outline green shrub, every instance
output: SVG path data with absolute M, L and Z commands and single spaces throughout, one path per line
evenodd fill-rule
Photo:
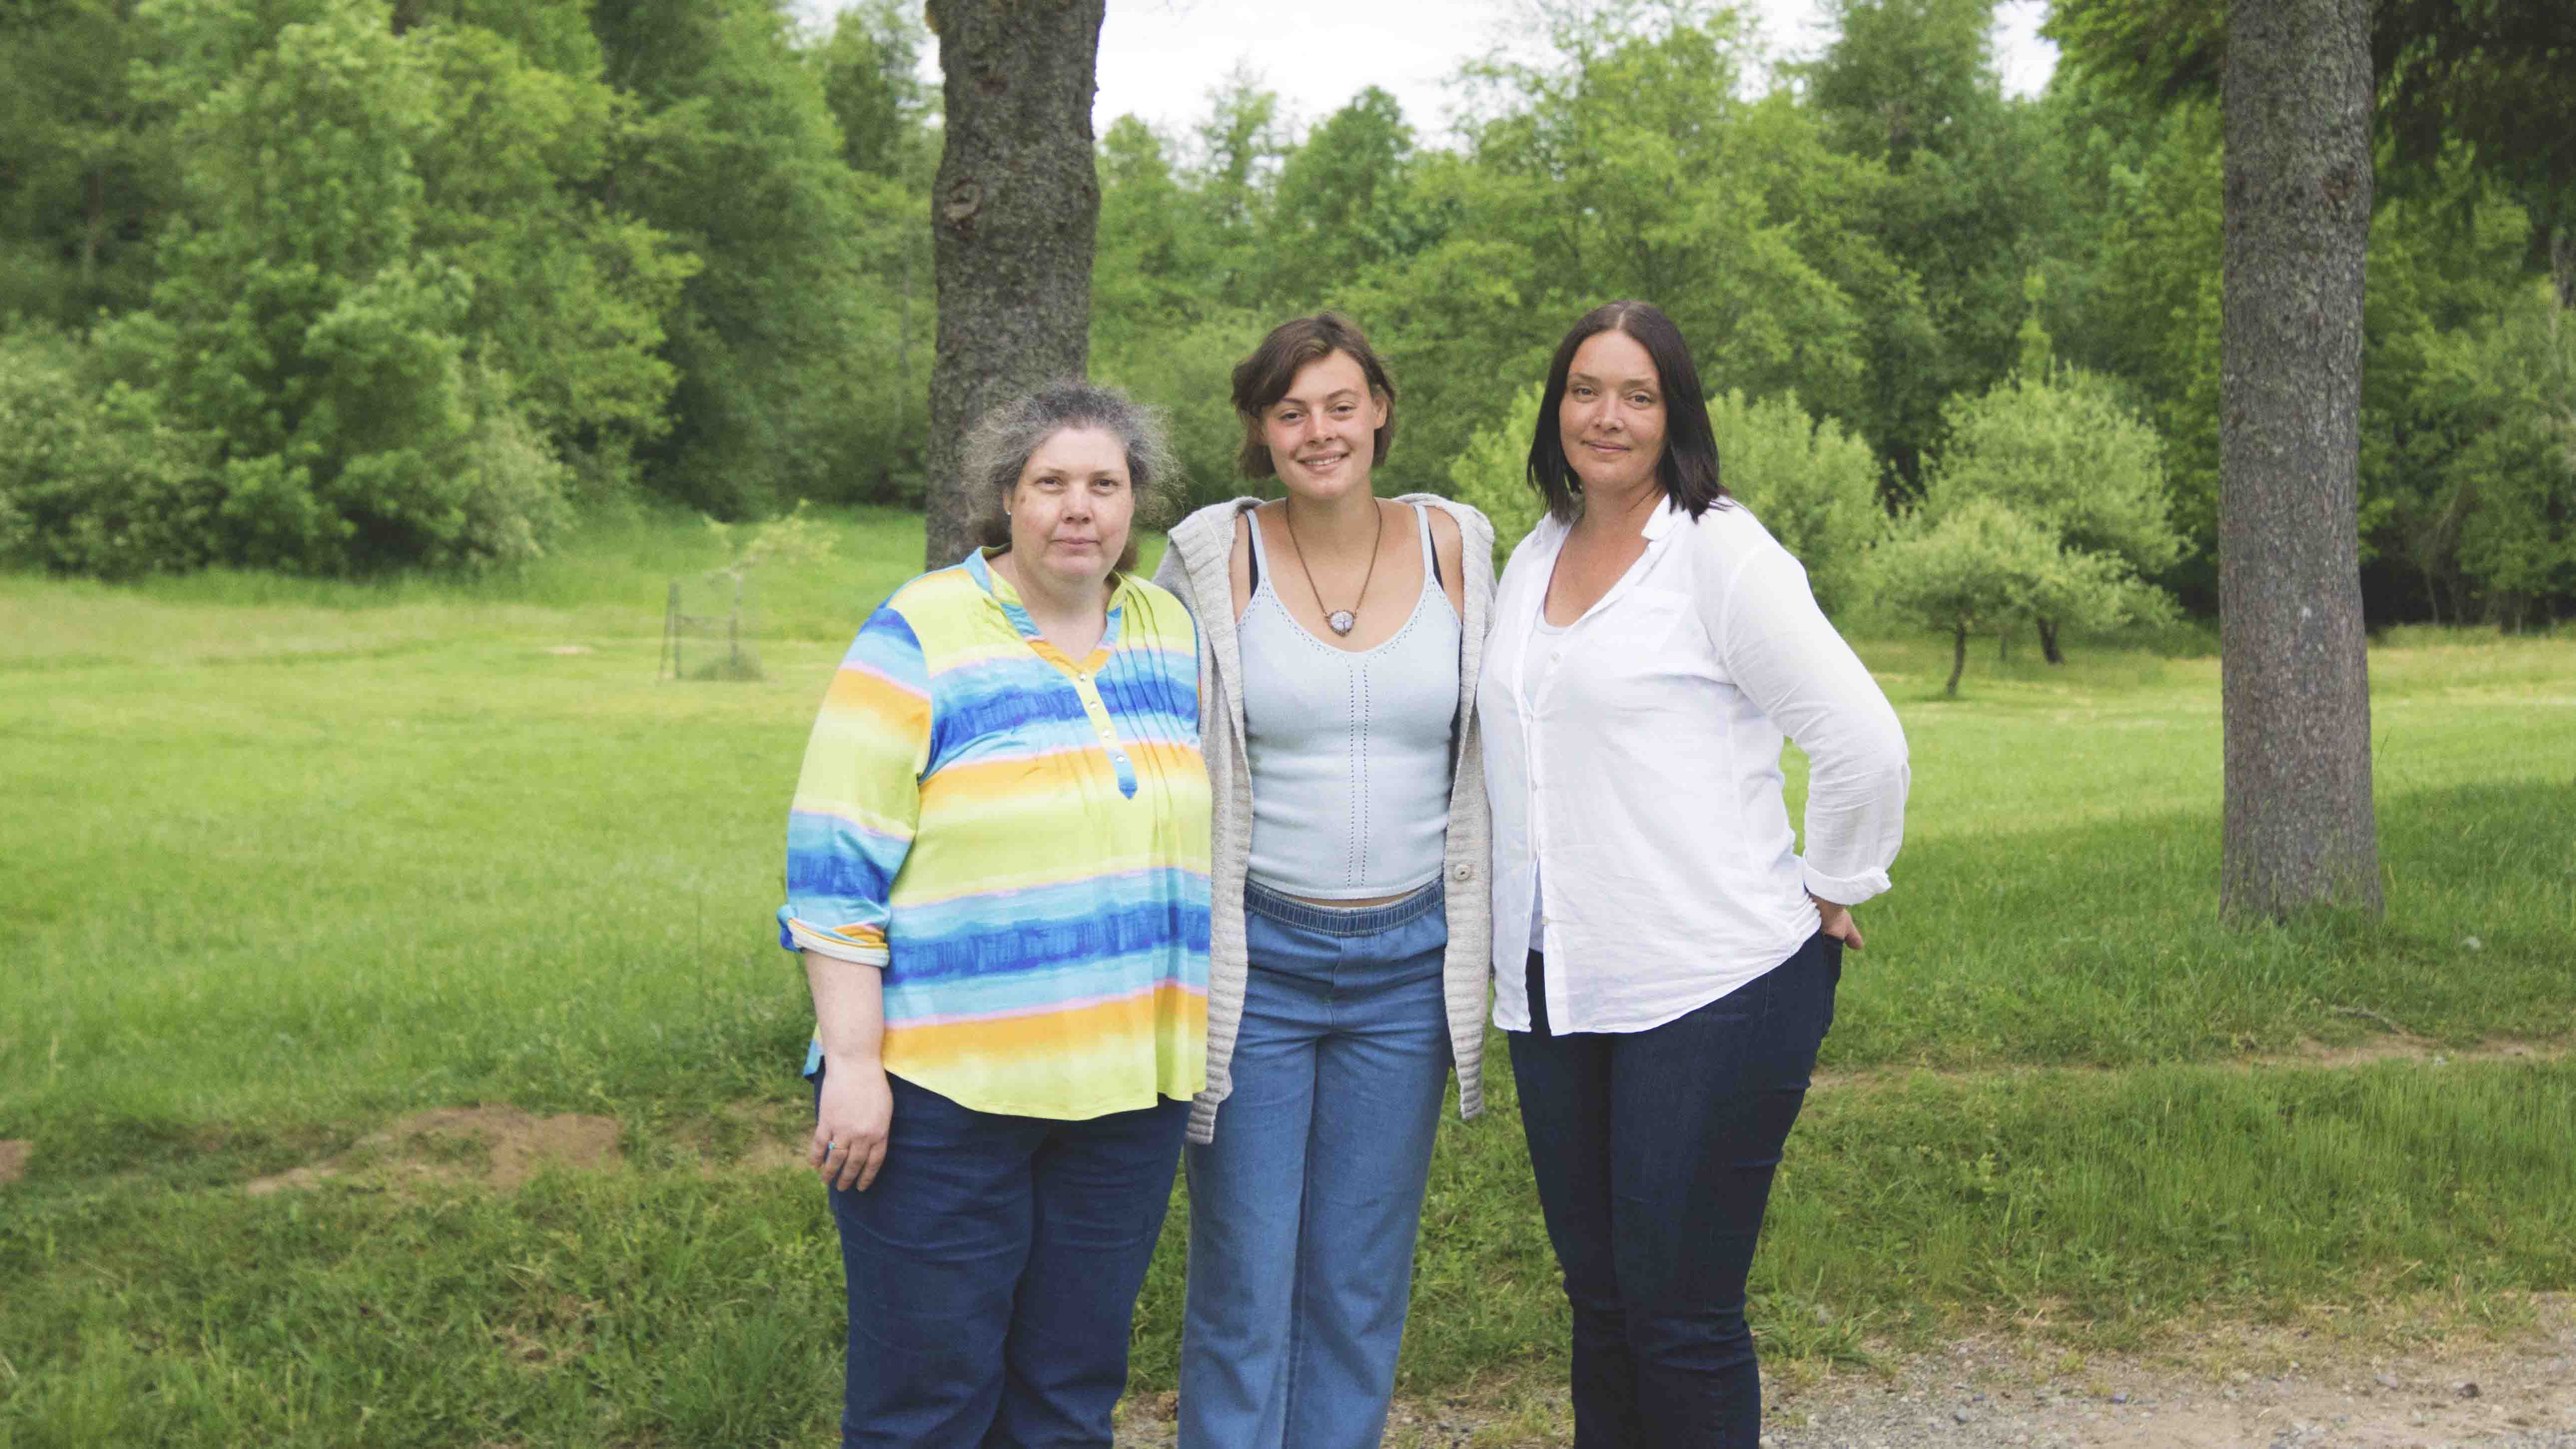
M 89 378 L 84 345 L 48 333 L 24 332 L 0 337 L 0 562 L 117 579 L 192 568 L 207 562 L 218 493 L 202 466 L 202 448 L 157 419 L 153 397 L 118 384 L 102 390 Z
M 1751 402 L 1740 391 L 1730 390 L 1708 399 L 1725 485 L 1805 568 L 1818 604 L 1837 619 L 1859 600 L 1862 569 L 1871 550 L 1888 536 L 1891 521 L 1877 499 L 1879 465 L 1868 444 L 1833 421 L 1812 422 L 1793 393 Z

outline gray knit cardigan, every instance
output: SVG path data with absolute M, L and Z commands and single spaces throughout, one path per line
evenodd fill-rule
M 1175 527 L 1153 581 L 1179 597 L 1197 621 L 1202 750 L 1210 772 L 1214 808 L 1207 1086 L 1194 1101 L 1186 1132 L 1191 1143 L 1212 1142 L 1218 1108 L 1231 1091 L 1230 1062 L 1241 1019 L 1247 975 L 1246 921 L 1243 902 L 1252 827 L 1250 774 L 1246 750 L 1241 665 L 1231 596 L 1230 559 L 1236 519 L 1261 501 L 1243 498 L 1197 510 Z M 1463 1118 L 1482 1111 L 1481 1068 L 1491 966 L 1490 825 L 1474 704 L 1494 585 L 1491 523 L 1474 508 L 1430 494 L 1411 494 L 1397 501 L 1439 508 L 1457 522 L 1462 537 L 1463 609 L 1459 699 L 1444 872 L 1448 940 L 1444 960 L 1446 1008 Z

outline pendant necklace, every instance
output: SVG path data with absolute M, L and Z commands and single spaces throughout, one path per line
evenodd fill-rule
M 1337 636 L 1349 636 L 1356 624 L 1356 610 L 1363 605 L 1382 543 L 1384 530 L 1382 513 L 1377 516 L 1378 527 L 1372 546 L 1369 564 L 1358 596 L 1350 610 L 1330 610 L 1322 599 L 1303 548 L 1295 533 L 1293 508 L 1283 503 L 1283 513 L 1303 571 L 1319 609 L 1325 616 L 1325 621 Z M 1377 510 L 1372 499 L 1373 514 Z

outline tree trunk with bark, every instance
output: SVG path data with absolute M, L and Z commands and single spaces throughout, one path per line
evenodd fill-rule
M 2369 0 L 2268 0 L 2231 6 L 2222 82 L 2225 140 L 2220 556 L 2225 782 L 2222 914 L 2235 922 L 2277 919 L 2313 904 L 2336 902 L 2378 910 L 2381 901 L 2372 795 L 2367 665 L 2358 571 L 2357 498 L 2364 266 L 2372 199 Z
M 1099 199 L 1091 118 L 1097 51 L 1106 0 L 929 0 L 926 14 L 937 36 L 944 79 L 944 147 L 931 198 L 938 333 L 929 402 L 925 558 L 929 568 L 954 563 L 968 552 L 973 506 L 958 477 L 959 446 L 965 433 L 989 408 L 1051 381 L 1082 378 L 1087 366 L 1090 277 Z
M 1963 622 L 1954 626 L 1954 655 L 1953 666 L 1945 687 L 1946 696 L 1954 699 L 1957 695 L 1959 682 L 1963 674 L 1966 658 L 1968 631 L 1967 625 Z
M 2045 662 L 2053 666 L 2061 666 L 2066 662 L 2058 641 L 2057 628 L 2054 620 L 2043 618 L 2035 622 Z

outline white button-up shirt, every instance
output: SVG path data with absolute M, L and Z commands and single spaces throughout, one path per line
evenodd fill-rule
M 1642 526 L 1647 549 L 1618 583 L 1560 635 L 1539 633 L 1544 597 L 1568 530 L 1550 517 L 1516 548 L 1498 587 L 1478 702 L 1493 833 L 1493 949 L 1498 1027 L 1529 1030 L 1525 958 L 1544 930 L 1546 1015 L 1553 1033 L 1645 1031 L 1722 997 L 1787 960 L 1820 926 L 1808 894 L 1849 906 L 1884 892 L 1899 845 L 1910 772 L 1902 728 L 1881 690 L 1815 604 L 1802 568 L 1740 504 L 1729 502 L 1693 519 L 1668 503 Z M 1803 861 L 1787 815 L 1780 760 L 1785 732 L 1811 759 Z

